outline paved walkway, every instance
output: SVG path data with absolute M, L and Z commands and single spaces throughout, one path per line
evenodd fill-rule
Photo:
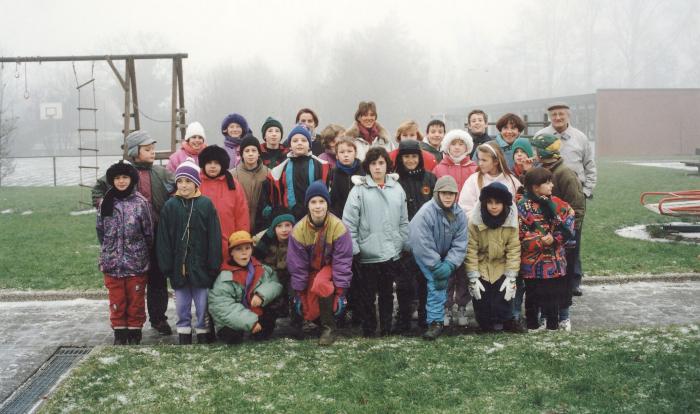
M 113 337 L 109 326 L 107 300 L 74 299 L 57 301 L 0 302 L 0 356 L 0 402 L 4 401 L 16 387 L 23 383 L 60 345 L 100 345 L 111 344 Z M 675 282 L 637 282 L 620 284 L 586 285 L 584 297 L 576 298 L 572 314 L 573 329 L 609 328 L 679 324 L 700 323 L 700 280 Z M 151 328 L 145 328 L 142 344 L 174 344 L 178 336 L 161 337 Z M 174 328 L 174 304 L 171 299 L 168 314 Z M 279 334 L 285 334 L 286 324 L 282 320 Z

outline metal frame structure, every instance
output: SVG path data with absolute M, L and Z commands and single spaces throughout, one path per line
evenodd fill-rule
M 188 57 L 184 52 L 175 54 L 150 54 L 116 55 L 61 56 L 9 57 L 0 57 L 0 63 L 27 63 L 93 61 L 106 61 L 112 70 L 124 91 L 124 98 L 123 127 L 122 132 L 125 139 L 128 134 L 140 128 L 140 117 L 135 66 L 135 60 L 147 60 L 168 59 L 172 60 L 171 121 L 170 150 L 158 151 L 156 159 L 166 159 L 177 149 L 177 130 L 180 129 L 180 139 L 184 139 L 186 131 L 186 112 L 184 100 L 184 88 L 182 60 Z M 119 71 L 114 61 L 125 61 L 124 77 Z M 124 144 L 124 157 L 127 157 L 127 148 Z
M 640 197 L 640 203 L 652 211 L 657 212 L 662 215 L 681 217 L 700 217 L 700 190 L 689 190 L 687 191 L 661 192 L 643 192 Z M 655 197 L 653 196 L 661 197 L 657 203 L 645 203 L 647 197 Z

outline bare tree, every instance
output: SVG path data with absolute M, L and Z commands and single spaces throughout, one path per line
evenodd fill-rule
M 3 72 L 3 68 L 0 66 L 0 186 L 3 179 L 15 171 L 14 159 L 8 157 L 11 155 L 11 142 L 16 124 L 16 118 L 7 116 L 7 109 L 5 106 L 5 90 L 6 84 L 4 81 Z

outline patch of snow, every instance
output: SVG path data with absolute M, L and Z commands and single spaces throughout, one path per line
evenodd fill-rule
M 69 214 L 72 216 L 78 216 L 83 215 L 94 214 L 96 213 L 96 209 L 94 208 L 91 209 L 78 211 L 71 211 Z
M 486 350 L 485 352 L 486 354 L 490 354 L 496 351 L 500 350 L 504 348 L 504 345 L 496 342 L 494 342 L 493 345 L 494 345 L 493 347 Z
M 668 162 L 670 161 L 662 162 L 634 162 L 626 161 L 626 163 L 633 165 L 651 167 L 672 169 L 679 170 L 695 172 L 698 168 L 687 166 L 681 162 Z
M 621 237 L 641 240 L 654 242 L 669 243 L 673 243 L 690 244 L 694 245 L 698 243 L 687 241 L 677 241 L 661 238 L 652 238 L 649 234 L 646 229 L 647 225 L 636 225 L 623 228 L 615 230 L 616 234 Z M 696 233 L 686 233 L 685 235 L 690 238 L 699 238 L 700 236 Z
M 129 400 L 125 395 L 121 394 L 117 394 L 115 397 L 117 401 L 123 405 L 127 405 L 129 402 Z
M 142 347 L 138 349 L 138 352 L 151 356 L 156 357 L 160 357 L 160 353 L 156 350 L 151 348 Z
M 112 365 L 116 363 L 121 357 L 119 356 L 110 356 L 108 357 L 99 357 L 98 360 L 101 364 L 106 365 Z
M 10 214 L 14 212 L 14 210 L 12 209 L 5 209 L 0 212 L 2 214 Z
M 25 216 L 33 214 L 33 211 L 31 210 L 26 210 L 28 211 L 24 211 L 20 214 L 23 216 Z

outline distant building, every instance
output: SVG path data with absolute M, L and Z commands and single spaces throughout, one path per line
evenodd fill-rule
M 526 117 L 530 126 L 525 135 L 531 135 L 548 123 L 546 107 L 553 101 L 565 101 L 571 106 L 571 124 L 585 133 L 590 140 L 594 141 L 596 156 L 609 156 L 692 155 L 700 145 L 700 89 L 600 89 L 593 94 L 554 97 L 545 99 L 486 105 L 477 105 L 449 110 L 445 114 L 447 128 L 464 128 L 467 114 L 473 109 L 478 108 L 482 109 L 489 115 L 489 134 L 496 134 L 495 123 L 504 113 L 511 112 Z

